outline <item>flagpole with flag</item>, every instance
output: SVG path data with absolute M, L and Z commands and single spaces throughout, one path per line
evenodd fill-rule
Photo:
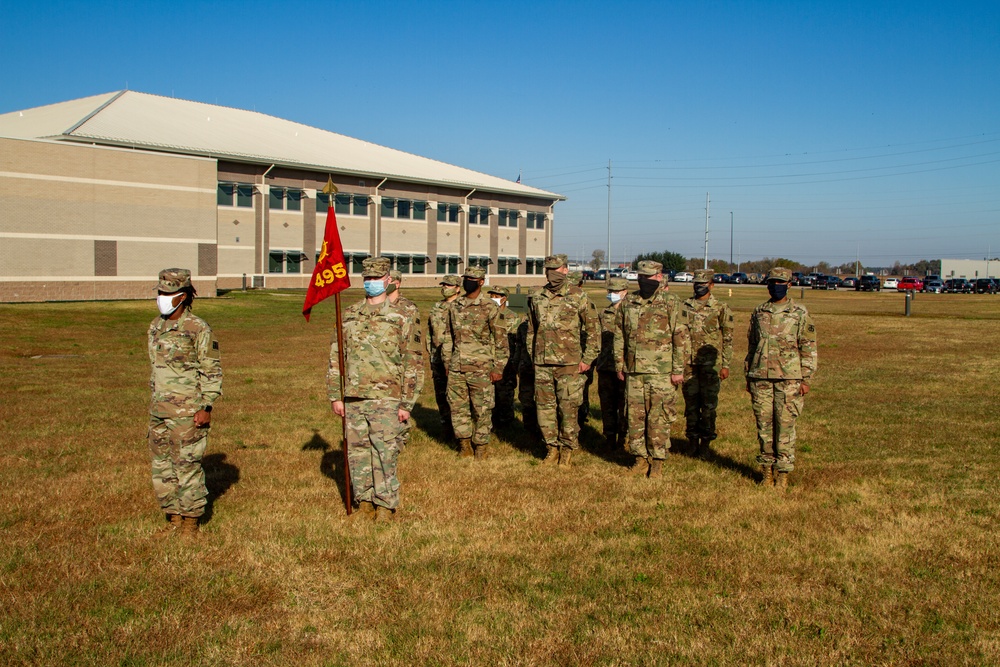
M 344 341 L 340 293 L 351 286 L 336 218 L 334 204 L 338 189 L 333 183 L 331 175 L 322 191 L 328 198 L 328 208 L 323 243 L 308 288 L 302 312 L 308 323 L 312 307 L 332 295 L 335 299 L 340 395 L 343 400 L 345 389 L 345 362 Z M 351 481 L 348 454 L 346 414 L 342 421 L 342 435 L 345 481 L 345 502 L 347 515 L 352 515 L 351 493 Z

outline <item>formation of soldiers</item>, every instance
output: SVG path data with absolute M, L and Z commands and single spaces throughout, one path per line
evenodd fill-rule
M 614 277 L 606 284 L 608 305 L 600 312 L 568 269 L 566 255 L 552 255 L 544 260 L 546 284 L 529 295 L 524 316 L 510 310 L 506 287 L 485 287 L 485 269 L 469 266 L 462 276 L 446 275 L 440 282 L 442 299 L 431 308 L 425 340 L 418 307 L 400 294 L 402 275 L 392 270 L 389 258 L 376 257 L 363 260 L 364 299 L 343 312 L 343 341 L 333 336 L 327 375 L 328 395 L 333 412 L 345 420 L 353 507 L 376 520 L 392 520 L 399 504 L 398 456 L 409 440 L 412 411 L 424 384 L 424 350 L 429 351 L 432 380 L 445 437 L 457 441 L 460 457 L 486 458 L 492 430 L 514 422 L 514 395 L 517 388 L 524 427 L 546 445 L 544 464 L 570 467 L 589 408 L 588 390 L 596 374 L 604 439 L 610 451 L 627 451 L 633 458 L 630 473 L 660 478 L 671 444 L 671 425 L 676 421 L 678 394 L 684 397 L 687 438 L 698 457 L 710 458 L 721 383 L 728 378 L 733 357 L 734 318 L 729 306 L 713 297 L 713 272 L 696 270 L 692 296 L 682 301 L 668 291 L 660 262 L 638 262 L 638 289 L 630 292 L 626 280 Z M 149 328 L 149 351 L 152 367 L 149 441 L 154 488 L 168 522 L 165 531 L 195 532 L 208 497 L 200 462 L 205 449 L 212 405 L 222 392 L 219 346 L 207 324 L 189 312 L 194 293 L 188 270 L 169 269 L 161 273 L 158 287 L 160 312 Z M 794 465 L 797 420 L 817 365 L 815 327 L 805 308 L 787 297 L 792 272 L 777 266 L 767 276 L 769 299 L 751 313 L 744 370 L 757 425 L 762 484 L 784 490 Z M 344 345 L 344 391 L 338 358 Z

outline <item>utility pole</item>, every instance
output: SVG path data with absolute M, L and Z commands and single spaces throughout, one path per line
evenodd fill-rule
M 607 219 L 607 267 L 606 280 L 610 280 L 611 264 L 611 198 L 612 192 L 611 188 L 612 174 L 612 163 L 609 157 L 608 168 L 608 194 L 607 198 L 608 202 Z
M 709 226 L 709 207 L 710 203 L 709 194 L 707 191 L 706 196 L 706 205 L 705 209 L 706 213 L 705 234 L 704 264 L 703 268 L 708 270 Z
M 740 272 L 741 260 L 741 243 L 738 249 L 738 257 L 737 268 L 737 272 Z
M 734 229 L 734 215 L 731 210 L 731 236 L 730 259 L 730 268 L 733 264 L 733 251 Z
M 857 245 L 856 268 L 855 275 L 858 280 L 860 280 L 860 241 Z

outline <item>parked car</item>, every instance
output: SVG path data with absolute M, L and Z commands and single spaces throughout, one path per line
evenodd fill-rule
M 812 289 L 833 290 L 837 290 L 840 285 L 840 279 L 834 276 L 819 275 L 814 281 L 812 285 Z
M 897 283 L 896 289 L 900 292 L 911 291 L 911 292 L 922 291 L 924 284 L 920 278 L 916 277 L 911 277 L 907 276 L 900 279 Z
M 742 272 L 736 272 L 730 275 L 729 282 L 733 284 L 745 284 L 749 282 L 749 278 L 747 274 Z
M 944 282 L 939 279 L 926 279 L 924 282 L 922 291 L 928 293 L 943 293 L 945 290 Z
M 638 277 L 638 272 L 631 270 L 629 270 L 624 273 L 624 279 L 632 281 L 637 281 Z
M 881 291 L 882 285 L 880 279 L 874 275 L 862 275 L 859 279 L 855 287 L 856 291 Z
M 796 286 L 808 285 L 808 276 L 807 276 L 801 272 L 793 272 L 792 275 L 791 285 Z
M 729 274 L 723 273 L 714 273 L 714 282 L 722 284 L 728 283 L 730 282 L 730 278 Z
M 675 282 L 693 282 L 693 274 L 685 271 L 677 273 L 674 277 Z
M 968 280 L 964 278 L 952 278 L 945 281 L 945 291 L 951 293 L 972 293 L 974 289 L 973 284 Z
M 885 279 L 882 283 L 882 287 L 889 289 L 896 289 L 898 284 L 898 279 L 891 277 Z
M 582 280 L 587 281 L 597 280 L 597 272 L 593 270 L 589 269 L 582 270 Z
M 854 276 L 846 276 L 841 282 L 841 286 L 848 288 L 855 288 L 858 282 L 858 278 Z
M 992 294 L 997 291 L 997 287 L 992 278 L 977 278 L 974 283 L 974 292 L 978 294 Z

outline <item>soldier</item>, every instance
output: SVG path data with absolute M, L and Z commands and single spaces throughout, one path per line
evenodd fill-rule
M 518 400 L 521 406 L 523 425 L 526 431 L 535 437 L 542 438 L 542 433 L 539 427 L 534 393 L 535 389 L 535 374 L 533 358 L 528 345 L 528 319 L 526 315 L 521 321 L 517 330 L 518 347 L 521 351 L 518 369 Z M 529 315 L 531 309 L 532 295 L 528 294 L 526 304 Z
M 591 367 L 584 373 L 585 379 L 581 395 L 581 402 L 578 411 L 578 424 L 581 430 L 586 423 L 590 413 L 589 391 L 594 379 L 594 368 L 592 364 Z M 572 271 L 567 274 L 570 285 L 575 287 L 582 288 L 583 282 L 583 273 L 580 271 Z
M 535 371 L 535 399 L 539 426 L 548 451 L 544 462 L 570 466 L 572 453 L 578 446 L 579 431 L 578 414 L 586 372 L 598 353 L 599 329 L 595 306 L 581 289 L 569 284 L 566 254 L 546 257 L 544 264 L 548 283 L 531 298 L 528 320 L 527 340 Z
M 161 271 L 159 277 L 157 303 L 160 315 L 153 320 L 148 330 L 148 352 L 152 368 L 150 383 L 152 392 L 148 438 L 154 491 L 169 523 L 156 532 L 161 535 L 171 535 L 179 529 L 182 534 L 193 536 L 197 535 L 199 518 L 204 514 L 208 492 L 201 462 L 207 446 L 213 404 L 221 394 L 222 376 L 219 343 L 206 323 L 191 312 L 195 292 L 189 270 L 174 268 Z
M 624 446 L 626 433 L 625 408 L 625 382 L 619 378 L 615 369 L 614 356 L 614 344 L 615 324 L 617 313 L 628 292 L 628 281 L 623 278 L 611 278 L 607 285 L 607 297 L 609 304 L 600 314 L 602 337 L 601 351 L 594 365 L 597 370 L 598 380 L 598 391 L 601 405 L 603 433 L 609 449 L 619 449 Z
M 714 271 L 706 269 L 699 269 L 694 272 L 694 296 L 683 303 L 691 338 L 691 352 L 685 368 L 683 390 L 685 401 L 685 410 L 687 437 L 699 457 L 705 459 L 710 455 L 710 443 L 717 437 L 716 426 L 716 414 L 721 381 L 728 378 L 733 352 L 733 336 L 734 324 L 733 315 L 728 305 L 713 297 Z
M 662 289 L 662 263 L 646 260 L 638 263 L 638 289 L 627 297 L 617 314 L 614 347 L 615 366 L 620 380 L 626 381 L 626 393 L 629 449 L 636 458 L 631 472 L 657 478 L 662 475 L 662 464 L 670 448 L 670 428 L 676 417 L 676 388 L 683 383 L 684 364 L 689 353 L 689 335 L 684 311 L 679 300 Z
M 386 291 L 391 305 L 402 312 L 405 316 L 413 320 L 418 331 L 422 329 L 421 324 L 419 309 L 412 301 L 401 295 L 401 285 L 402 273 L 393 269 L 390 273 L 390 281 Z M 399 451 L 401 452 L 409 442 L 412 424 L 408 419 L 400 433 Z M 418 385 L 422 387 L 424 370 L 421 362 L 419 372 Z
M 392 520 L 399 504 L 399 483 L 396 472 L 401 433 L 406 427 L 422 384 L 422 348 L 421 332 L 415 321 L 391 305 L 386 293 L 389 278 L 390 262 L 386 257 L 366 258 L 362 264 L 366 299 L 345 309 L 343 316 L 345 371 L 345 391 L 341 395 L 337 336 L 332 339 L 327 377 L 328 394 L 333 412 L 346 420 L 348 456 L 354 503 L 362 515 L 373 515 L 379 521 Z
M 762 485 L 769 486 L 773 484 L 781 491 L 787 489 L 788 475 L 794 468 L 794 453 L 796 438 L 795 423 L 802 410 L 804 401 L 817 367 L 816 330 L 806 309 L 787 296 L 787 291 L 792 275 L 789 269 L 775 266 L 767 273 L 767 286 L 770 299 L 753 310 L 748 331 L 748 351 L 744 365 L 747 391 L 751 394 L 760 448 L 757 459 L 763 475 Z
M 442 353 L 448 373 L 448 395 L 455 435 L 458 440 L 462 457 L 485 458 L 492 425 L 491 415 L 494 404 L 494 383 L 501 379 L 508 355 L 507 331 L 505 319 L 497 305 L 482 292 L 485 274 L 485 268 L 470 265 L 463 274 L 463 288 L 465 295 L 458 298 L 449 308 Z
M 503 376 L 495 385 L 495 406 L 492 414 L 494 428 L 500 427 L 512 424 L 515 418 L 513 407 L 515 390 L 518 382 L 518 372 L 522 350 L 518 336 L 518 330 L 524 318 L 509 309 L 507 305 L 509 294 L 508 288 L 501 286 L 491 286 L 488 291 L 489 296 L 498 306 L 505 320 L 508 345 L 508 359 L 503 371 Z
M 430 347 L 430 361 L 436 399 L 446 440 L 454 439 L 454 434 L 447 394 L 447 370 L 441 355 L 441 347 L 444 341 L 444 334 L 450 305 L 458 298 L 462 282 L 458 275 L 450 274 L 444 276 L 440 282 L 441 292 L 443 299 L 432 306 L 428 321 L 428 340 Z

